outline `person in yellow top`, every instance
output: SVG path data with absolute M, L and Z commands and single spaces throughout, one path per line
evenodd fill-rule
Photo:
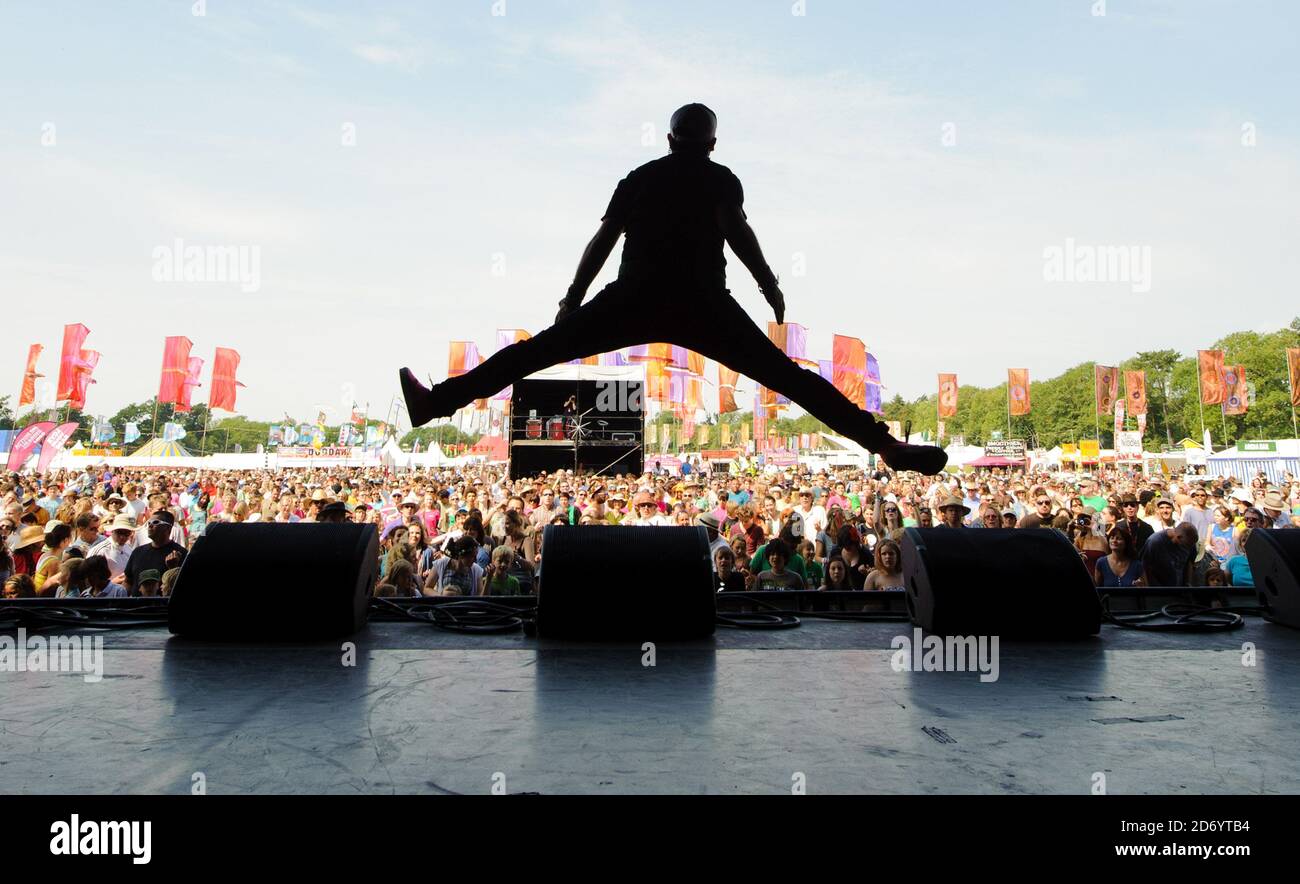
M 38 596 L 53 596 L 60 582 L 58 576 L 64 550 L 72 543 L 73 531 L 72 526 L 52 520 L 45 527 L 45 545 L 39 558 L 33 578 Z

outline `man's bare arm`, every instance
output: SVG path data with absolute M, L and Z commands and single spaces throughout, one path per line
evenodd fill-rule
M 779 289 L 778 280 L 766 262 L 755 233 L 744 217 L 738 205 L 718 205 L 716 216 L 719 225 L 729 245 L 757 282 L 761 290 L 774 310 L 778 323 L 783 322 L 785 308 L 783 294 Z
M 557 320 L 580 305 L 590 285 L 605 263 L 623 231 L 621 224 L 612 220 L 605 220 L 584 250 L 574 277 L 574 281 L 561 305 Z

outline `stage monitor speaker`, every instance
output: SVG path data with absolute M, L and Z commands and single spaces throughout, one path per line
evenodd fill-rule
M 1079 553 L 1063 533 L 1048 529 L 955 529 L 943 527 L 926 529 L 906 528 L 901 544 L 907 607 L 913 623 L 936 635 L 973 636 L 985 635 L 1027 640 L 1073 638 L 1095 635 L 1100 631 L 1101 610 L 1098 592 Z
M 1265 616 L 1271 621 L 1295 628 L 1300 628 L 1300 529 L 1253 529 L 1247 541 L 1246 553 L 1260 605 L 1267 609 Z
M 542 539 L 542 567 L 538 577 L 537 628 L 540 636 L 589 640 L 679 640 L 708 636 L 714 632 L 716 606 L 708 539 L 703 527 L 547 526 Z
M 182 637 L 222 641 L 292 641 L 329 639 L 354 634 L 364 625 L 378 570 L 378 533 L 374 525 L 306 523 L 221 523 L 208 526 L 183 563 L 168 605 L 169 630 Z

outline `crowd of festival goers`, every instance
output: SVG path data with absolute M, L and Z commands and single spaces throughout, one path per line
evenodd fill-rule
M 547 525 L 702 526 L 710 541 L 718 591 L 889 590 L 903 587 L 900 538 L 906 526 L 1059 530 L 1074 544 L 1098 587 L 1253 586 L 1245 545 L 1251 530 L 1300 526 L 1300 481 L 1288 474 L 1281 482 L 1225 477 L 970 471 L 931 477 L 854 470 L 814 473 L 796 469 L 745 475 L 707 472 L 686 463 L 680 473 L 589 477 L 565 471 L 512 481 L 500 465 L 393 474 L 378 468 L 287 471 L 209 471 L 88 468 L 41 477 L 16 474 L 0 483 L 0 577 L 5 598 L 168 596 L 189 548 L 212 525 L 224 522 L 353 522 L 374 525 L 381 539 L 379 596 L 520 595 L 535 592 Z

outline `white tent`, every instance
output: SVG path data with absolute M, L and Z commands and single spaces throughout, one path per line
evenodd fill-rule
M 1262 471 L 1272 483 L 1282 482 L 1284 473 L 1289 472 L 1294 476 L 1300 476 L 1300 440 L 1293 439 L 1240 442 L 1234 447 L 1207 456 L 1207 474 L 1214 476 L 1234 476 L 1239 480 L 1246 481 Z
M 950 445 L 945 449 L 948 459 L 949 466 L 960 467 L 984 456 L 985 452 L 983 447 L 971 445 Z

